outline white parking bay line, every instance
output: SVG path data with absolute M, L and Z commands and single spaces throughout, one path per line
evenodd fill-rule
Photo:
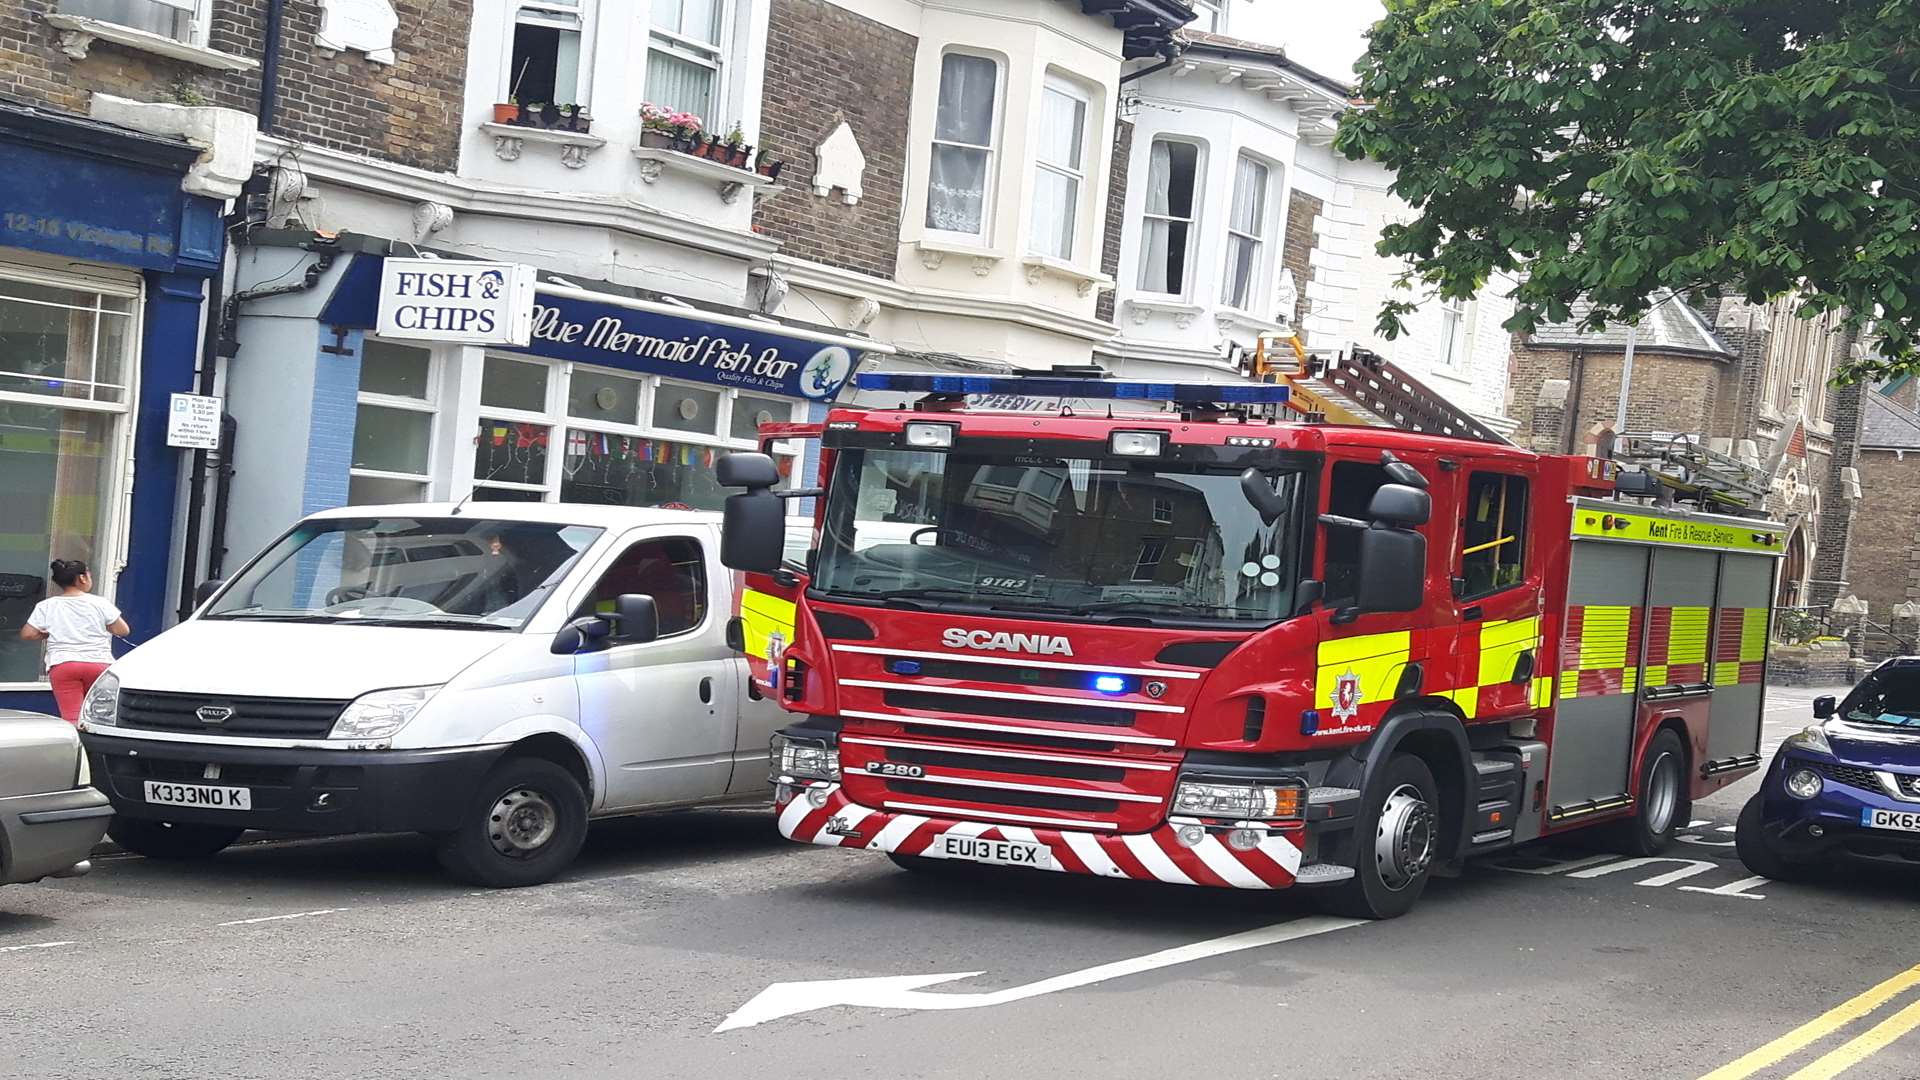
M 72 941 L 56 941 L 50 942 L 8 946 L 0 946 L 0 953 L 7 953 L 21 951 L 54 948 L 73 945 L 78 942 Z
M 270 922 L 293 920 L 325 915 L 347 910 L 346 908 L 331 908 L 309 911 L 235 920 L 218 923 L 220 927 L 247 925 Z

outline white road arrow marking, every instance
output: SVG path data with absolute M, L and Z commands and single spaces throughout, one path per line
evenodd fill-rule
M 1130 958 L 997 991 L 968 993 L 927 993 L 921 988 L 982 975 L 982 971 L 777 983 L 760 992 L 715 1029 L 716 1033 L 758 1025 L 772 1020 L 839 1005 L 889 1009 L 956 1010 L 1000 1005 L 1188 962 L 1322 934 L 1364 924 L 1364 920 L 1310 917 Z

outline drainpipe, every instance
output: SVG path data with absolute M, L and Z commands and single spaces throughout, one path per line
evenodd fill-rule
M 199 583 L 199 550 L 206 495 L 207 451 L 197 449 L 192 452 L 182 554 L 178 617 L 184 620 L 196 606 L 193 594 Z M 202 340 L 197 364 L 195 392 L 201 396 L 213 396 L 217 386 L 217 364 L 225 322 L 227 261 L 224 255 L 220 269 L 209 281 Z M 234 232 L 246 222 L 249 194 L 254 182 L 250 179 L 222 221 L 230 252 Z M 221 469 L 229 468 L 228 449 L 222 449 Z
M 1576 347 L 1572 354 L 1570 366 L 1570 402 L 1562 425 L 1561 454 L 1572 454 L 1575 450 L 1581 410 L 1583 402 L 1585 350 Z
M 264 35 L 260 91 L 257 115 L 259 131 L 263 134 L 273 133 L 277 103 L 277 86 L 285 5 L 285 0 L 269 0 Z

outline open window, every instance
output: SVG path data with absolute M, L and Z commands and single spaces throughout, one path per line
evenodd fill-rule
M 1475 599 L 1522 583 L 1525 576 L 1526 537 L 1525 531 L 1528 502 L 1527 480 L 1522 477 L 1498 473 L 1472 472 L 1468 480 L 1459 571 L 1461 599 Z
M 1161 138 L 1151 143 L 1141 242 L 1139 287 L 1142 292 L 1182 297 L 1186 295 L 1194 225 L 1197 213 L 1196 197 L 1201 153 L 1198 144 Z
M 583 37 L 587 16 L 584 9 L 589 0 L 523 0 L 515 10 L 511 64 L 508 74 L 508 94 L 520 104 L 583 104 L 586 96 L 582 73 Z
M 691 632 L 704 622 L 707 609 L 707 587 L 702 550 L 697 540 L 681 537 L 642 540 L 628 547 L 602 576 L 575 613 L 575 617 L 613 614 L 618 596 L 625 594 L 650 595 L 656 603 L 660 638 Z M 618 627 L 612 643 L 620 643 Z
M 1351 606 L 1357 601 L 1361 530 L 1345 526 L 1322 525 L 1325 559 L 1323 574 L 1326 604 L 1331 610 Z M 1384 466 L 1370 462 L 1343 461 L 1334 463 L 1330 476 L 1328 514 L 1365 522 L 1373 495 L 1382 485 L 1392 482 Z

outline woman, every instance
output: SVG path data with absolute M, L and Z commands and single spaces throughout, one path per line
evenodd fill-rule
M 79 560 L 54 560 L 51 564 L 52 578 L 63 591 L 38 603 L 20 632 L 21 639 L 46 641 L 46 664 L 61 717 L 76 723 L 86 695 L 97 678 L 113 661 L 111 637 L 128 635 L 131 629 L 119 610 L 106 599 L 92 594 L 93 581 L 87 565 Z

